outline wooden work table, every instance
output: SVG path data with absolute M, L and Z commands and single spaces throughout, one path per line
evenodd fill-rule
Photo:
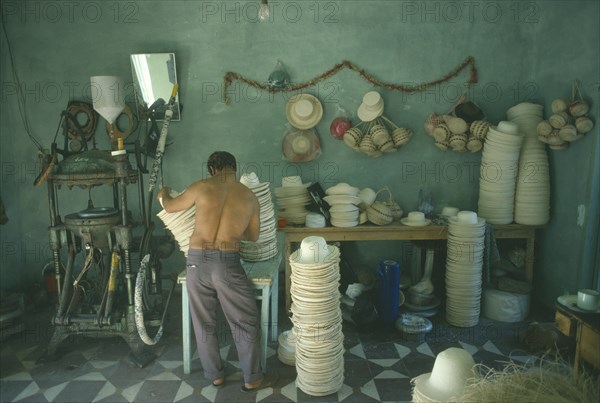
M 575 379 L 578 376 L 581 365 L 580 361 L 582 360 L 587 362 L 595 368 L 600 368 L 600 314 L 594 313 L 588 314 L 575 311 L 557 303 L 556 307 L 555 322 L 557 329 L 566 336 L 575 340 L 575 354 L 573 370 Z
M 290 310 L 291 300 L 290 296 L 291 274 L 291 268 L 289 261 L 293 243 L 299 243 L 307 236 L 321 236 L 327 241 L 408 241 L 447 240 L 447 226 L 440 226 L 432 225 L 420 227 L 405 226 L 397 222 L 384 226 L 378 226 L 371 224 L 363 224 L 359 226 L 346 228 L 336 227 L 313 228 L 301 227 L 287 227 L 278 229 L 285 235 L 285 273 L 286 309 Z M 525 268 L 528 281 L 532 283 L 533 275 L 535 230 L 543 227 L 539 226 L 529 226 L 517 224 L 510 224 L 506 225 L 493 225 L 496 239 L 524 239 L 526 243 L 526 251 Z

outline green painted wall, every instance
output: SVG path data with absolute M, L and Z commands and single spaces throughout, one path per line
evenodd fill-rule
M 205 161 L 212 151 L 225 148 L 238 157 L 242 171 L 256 170 L 262 180 L 279 187 L 282 176 L 300 174 L 304 181 L 319 181 L 325 188 L 342 181 L 358 187 L 389 188 L 406 212 L 416 208 L 418 189 L 434 193 L 438 207 L 449 204 L 465 209 L 477 209 L 479 155 L 439 151 L 421 128 L 429 112 L 444 113 L 463 90 L 468 74 L 464 72 L 451 81 L 419 95 L 382 91 L 386 104 L 385 116 L 417 133 L 411 142 L 397 153 L 374 159 L 354 152 L 329 135 L 329 124 L 340 107 L 355 112 L 364 93 L 374 88 L 357 74 L 346 70 L 308 90 L 322 100 L 325 112 L 318 129 L 323 153 L 317 161 L 290 165 L 281 157 L 281 142 L 286 124 L 284 109 L 288 95 L 270 96 L 238 83 L 229 88 L 230 106 L 222 104 L 223 75 L 230 70 L 264 82 L 279 58 L 284 62 L 294 82 L 307 81 L 346 58 L 384 82 L 416 84 L 443 76 L 471 54 L 475 59 L 480 81 L 470 89 L 470 98 L 479 104 L 493 123 L 505 119 L 505 110 L 522 101 L 539 102 L 548 107 L 555 97 L 569 97 L 573 79 L 581 80 L 585 96 L 592 103 L 594 120 L 599 119 L 598 1 L 472 2 L 331 1 L 272 1 L 271 23 L 258 23 L 256 17 L 257 2 L 235 1 L 173 1 L 106 1 L 108 2 L 3 1 L 4 20 L 23 93 L 30 131 L 46 148 L 52 142 L 60 114 L 70 99 L 89 99 L 89 77 L 95 75 L 121 75 L 131 81 L 130 53 L 176 52 L 183 119 L 170 125 L 172 143 L 164 159 L 164 182 L 177 190 L 205 175 Z M 45 188 L 34 188 L 36 149 L 28 139 L 22 121 L 5 37 L 1 40 L 1 193 L 11 222 L 0 228 L 2 248 L 0 279 L 4 289 L 40 280 L 40 271 L 51 255 L 47 243 L 48 211 Z M 596 212 L 598 195 L 591 192 L 593 169 L 598 170 L 598 129 L 566 151 L 549 153 L 552 177 L 552 221 L 541 234 L 537 247 L 536 282 L 539 297 L 548 305 L 565 289 L 573 291 L 580 285 L 591 286 L 589 261 L 585 272 L 582 259 L 587 250 L 595 250 L 588 234 L 598 234 L 597 224 L 577 220 L 578 205 Z M 352 257 L 357 264 L 373 266 L 382 258 L 398 256 L 401 248 L 396 243 L 359 244 Z M 60 191 L 61 212 L 67 213 L 86 208 L 87 191 Z M 111 194 L 106 188 L 91 191 L 96 205 L 109 204 Z M 168 260 L 171 270 L 180 270 L 184 259 L 179 255 Z M 103 124 L 96 130 L 101 148 L 108 145 Z M 129 188 L 133 213 L 139 214 L 134 187 Z

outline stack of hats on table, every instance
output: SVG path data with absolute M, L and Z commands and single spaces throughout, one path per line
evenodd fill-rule
M 239 181 L 253 191 L 257 198 L 259 203 L 260 228 L 259 237 L 256 242 L 245 241 L 241 241 L 240 250 L 240 254 L 241 258 L 247 261 L 262 261 L 270 259 L 278 253 L 276 236 L 277 224 L 268 182 L 260 183 L 259 179 L 255 173 L 251 173 L 242 175 Z
M 345 183 L 341 183 L 329 188 L 325 191 L 327 195 L 323 199 L 331 206 L 329 210 L 331 224 L 336 227 L 351 227 L 359 225 L 359 216 L 360 212 L 358 207 L 362 200 L 358 196 L 360 190 Z
M 509 224 L 513 222 L 514 205 L 517 171 L 520 152 L 523 141 L 523 136 L 515 122 L 501 121 L 497 127 L 490 127 L 486 137 L 480 167 L 480 184 L 478 206 L 478 214 L 492 224 Z
M 447 245 L 446 272 L 446 294 L 447 298 L 446 309 L 446 319 L 449 324 L 460 327 L 469 327 L 477 325 L 479 321 L 481 296 L 482 292 L 482 274 L 485 230 L 485 220 L 478 217 L 475 212 L 465 211 L 459 211 L 456 217 L 449 218 Z
M 436 402 L 459 401 L 464 391 L 465 386 L 470 379 L 474 379 L 476 376 L 474 369 L 475 363 L 473 357 L 465 350 L 460 348 L 452 347 L 439 353 L 436 357 L 432 372 L 423 374 L 411 380 L 413 386 L 413 402 L 424 402 L 422 403 Z
M 305 220 L 308 213 L 306 206 L 310 204 L 310 197 L 307 188 L 311 183 L 303 184 L 300 176 L 288 176 L 282 178 L 282 187 L 275 188 L 274 191 L 276 197 L 277 211 L 278 217 L 285 220 L 288 224 L 305 224 Z
M 507 117 L 518 126 L 520 132 L 524 137 L 519 160 L 519 168 L 516 187 L 514 218 L 515 223 L 527 225 L 544 225 L 550 220 L 550 184 L 548 159 L 545 146 L 538 138 L 537 127 L 543 118 L 543 105 L 528 103 L 521 103 L 507 110 Z
M 173 235 L 183 253 L 187 257 L 190 239 L 195 227 L 195 204 L 187 210 L 172 213 L 168 213 L 163 209 L 157 214 L 158 218 L 162 221 L 165 226 Z M 170 192 L 171 197 L 176 197 L 180 193 L 173 191 Z
M 341 296 L 339 291 L 340 273 L 339 267 L 340 253 L 338 248 L 327 244 L 324 238 L 311 236 L 303 239 L 300 248 L 290 256 L 289 261 L 292 270 L 290 288 L 292 304 L 291 308 L 293 328 L 295 338 L 296 384 L 304 393 L 314 396 L 323 396 L 335 393 L 342 387 L 344 378 L 344 337 L 342 331 L 342 315 L 340 301 Z

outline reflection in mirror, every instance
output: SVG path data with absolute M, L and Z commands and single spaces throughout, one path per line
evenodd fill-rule
M 175 57 L 175 53 L 153 53 L 151 54 L 135 54 L 131 55 L 131 59 L 136 99 L 140 108 L 153 113 L 156 120 L 164 120 L 165 107 L 169 100 L 173 89 L 173 85 L 177 83 Z M 172 120 L 180 120 L 179 94 L 176 94 L 175 103 Z

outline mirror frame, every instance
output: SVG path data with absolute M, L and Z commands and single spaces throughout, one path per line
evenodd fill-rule
M 169 100 L 173 85 L 178 83 L 177 76 L 175 53 L 170 52 L 164 53 L 148 53 L 130 54 L 130 60 L 131 64 L 135 97 L 138 108 L 147 112 L 147 108 L 152 105 L 155 101 L 161 98 L 165 101 L 165 105 L 155 110 L 154 115 L 155 120 L 159 121 L 164 120 L 166 104 Z M 167 62 L 167 68 L 164 75 L 160 78 L 156 73 L 152 74 L 152 70 L 149 66 L 147 60 L 152 58 L 155 59 L 152 64 L 153 69 L 161 70 L 160 63 Z M 173 111 L 172 121 L 179 121 L 181 116 L 181 111 L 178 92 L 175 99 L 175 105 Z M 165 94 L 155 95 L 147 95 L 152 94 L 152 90 L 156 83 L 166 87 L 168 83 L 169 90 Z M 150 90 L 143 90 L 150 85 Z M 140 64 L 140 60 L 145 61 Z M 170 61 L 173 66 L 169 65 Z

